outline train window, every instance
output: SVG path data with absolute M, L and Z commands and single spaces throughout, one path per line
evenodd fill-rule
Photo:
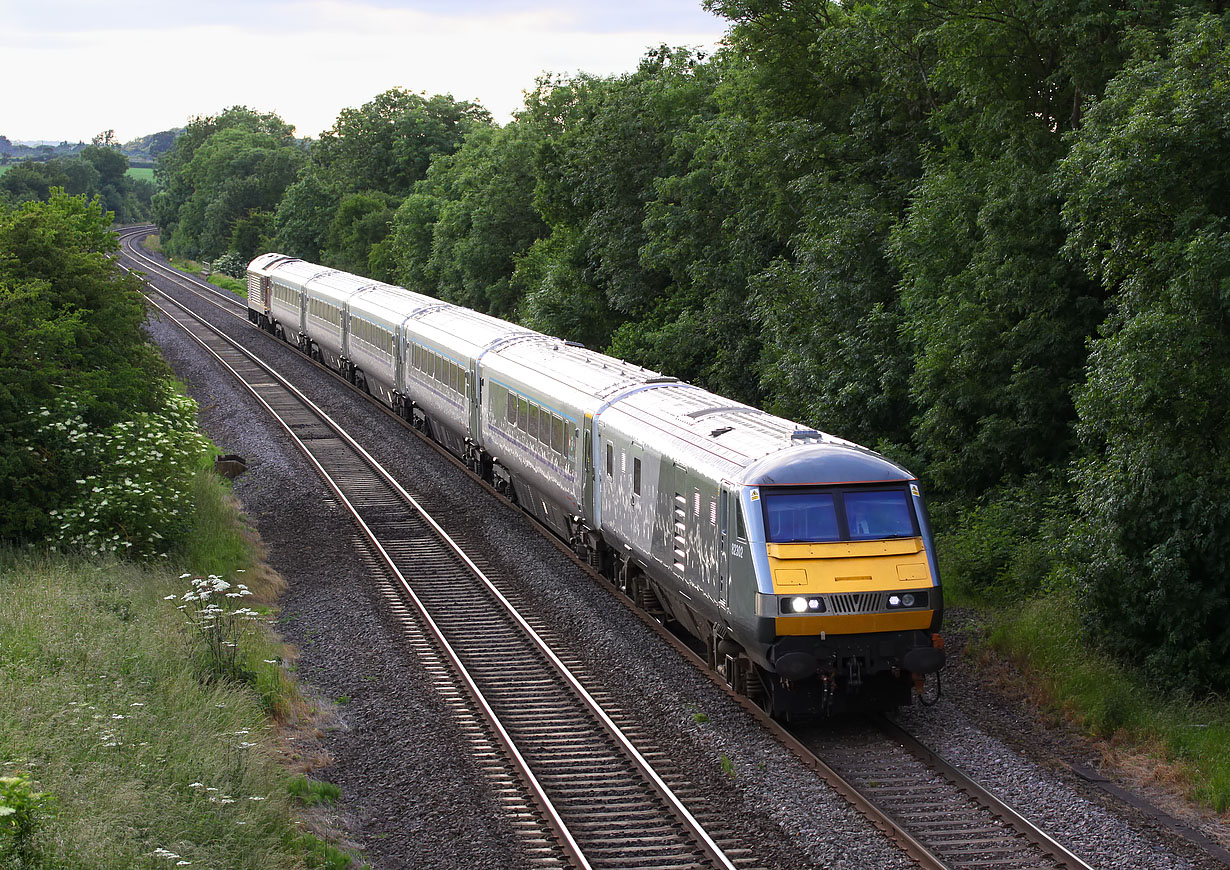
M 774 493 L 764 492 L 767 520 L 766 538 L 770 542 L 786 543 L 803 541 L 812 542 L 829 542 L 841 539 L 834 495 L 829 493 L 807 492 L 790 492 Z
M 739 540 L 747 541 L 747 535 L 743 511 L 741 505 L 736 498 L 734 507 L 736 518 L 736 535 Z
M 518 420 L 517 424 L 519 429 L 523 431 L 528 431 L 529 419 L 529 402 L 523 397 L 518 397 Z
M 871 492 L 845 492 L 843 498 L 850 539 L 879 539 L 895 537 L 909 537 L 914 535 L 914 527 L 909 505 L 904 490 Z
M 562 418 L 558 416 L 553 416 L 552 421 L 551 446 L 552 450 L 559 454 L 563 454 L 564 442 L 564 422 Z
M 537 405 L 530 403 L 529 408 L 528 426 L 527 431 L 531 438 L 537 439 L 539 434 L 539 409 Z
M 613 455 L 613 446 L 609 443 L 606 444 L 606 470 L 608 477 L 612 477 L 614 464 Z
M 506 392 L 506 417 L 507 421 L 515 426 L 517 418 L 516 411 L 516 396 L 511 392 Z
M 641 492 L 641 458 L 634 458 L 633 473 L 633 493 L 639 495 Z

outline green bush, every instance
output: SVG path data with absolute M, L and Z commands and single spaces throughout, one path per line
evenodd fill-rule
M 46 202 L 33 202 L 11 212 L 0 207 L 0 405 L 0 541 L 27 543 L 45 540 L 57 532 L 50 512 L 80 497 L 81 480 L 94 473 L 95 461 L 78 448 L 82 423 L 89 432 L 103 432 L 136 414 L 162 411 L 169 372 L 142 330 L 145 315 L 139 279 L 120 270 L 113 259 L 118 243 L 100 203 L 56 193 Z
M 31 789 L 29 776 L 21 772 L 13 776 L 0 777 L 0 858 L 6 858 L 14 862 L 17 867 L 34 866 L 36 855 L 34 836 L 54 800 L 49 794 L 35 792 Z
M 86 423 L 73 400 L 38 409 L 40 423 L 23 444 L 29 452 L 48 451 L 53 460 L 71 466 L 80 476 L 65 486 L 59 507 L 48 511 L 54 527 L 46 542 L 60 549 L 83 549 L 95 552 L 126 552 L 135 557 L 163 556 L 188 530 L 192 503 L 192 474 L 211 445 L 196 429 L 196 404 L 189 398 L 168 392 L 163 409 L 157 413 L 139 412 L 100 431 Z

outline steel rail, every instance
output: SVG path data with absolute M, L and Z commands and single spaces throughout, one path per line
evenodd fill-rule
M 872 717 L 872 722 L 888 736 L 899 743 L 914 756 L 943 775 L 948 781 L 975 800 L 1064 867 L 1074 870 L 1094 870 L 1090 865 L 1053 837 L 1041 829 L 991 791 L 886 716 L 878 715 Z

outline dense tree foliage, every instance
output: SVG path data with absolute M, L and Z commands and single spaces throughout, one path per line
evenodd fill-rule
M 386 280 L 394 280 L 396 255 L 390 245 L 383 244 L 393 231 L 394 214 L 416 185 L 424 179 L 433 161 L 455 153 L 469 133 L 490 127 L 492 118 L 482 106 L 443 95 L 428 97 L 393 88 L 357 109 L 344 109 L 331 129 L 324 132 L 311 149 L 311 158 L 284 197 L 276 213 L 276 247 L 289 253 Z
M 479 106 L 394 90 L 346 112 L 259 204 L 211 181 L 210 167 L 226 167 L 226 179 L 248 179 L 247 168 L 218 158 L 251 143 L 236 134 L 205 147 L 215 128 L 192 127 L 164 162 L 164 229 L 243 252 L 271 238 L 282 251 L 406 285 L 593 346 L 881 449 L 915 469 L 930 489 L 947 581 L 984 595 L 1026 595 L 1067 583 L 1106 648 L 1142 664 L 1160 684 L 1230 690 L 1230 627 L 1217 617 L 1230 601 L 1230 577 L 1219 556 L 1230 540 L 1228 295 L 1230 177 L 1219 160 L 1230 144 L 1226 15 L 1215 2 L 937 1 L 709 0 L 705 5 L 732 22 L 725 44 L 713 57 L 661 46 L 625 76 L 543 76 L 511 123 L 497 128 Z
M 71 157 L 58 157 L 42 163 L 28 161 L 16 164 L 0 177 L 0 198 L 14 207 L 30 201 L 48 201 L 54 188 L 59 188 L 71 195 L 98 196 L 107 210 L 113 212 L 118 223 L 129 223 L 149 218 L 155 187 L 150 181 L 128 177 L 129 160 L 120 150 L 108 146 L 88 145 Z
M 46 202 L 29 202 L 14 210 L 0 207 L 0 482 L 0 541 L 39 541 L 52 535 L 50 512 L 77 494 L 79 481 L 91 473 L 96 459 L 77 449 L 62 419 L 72 418 L 96 429 L 109 427 L 139 412 L 157 410 L 165 398 L 167 370 L 141 330 L 145 315 L 138 278 L 117 268 L 113 256 L 119 245 L 110 230 L 111 218 L 98 199 L 90 201 L 54 190 Z M 51 432 L 42 431 L 53 416 Z
M 244 107 L 233 107 L 214 117 L 198 117 L 192 121 L 170 149 L 159 157 L 156 173 L 162 188 L 153 201 L 154 218 L 162 231 L 164 249 L 176 255 L 211 260 L 230 250 L 233 242 L 253 237 L 237 227 L 257 214 L 274 212 L 289 186 L 294 182 L 307 156 L 293 137 L 294 129 L 275 115 L 255 112 Z
M 1071 229 L 1070 245 L 1111 296 L 1111 312 L 1092 347 L 1087 382 L 1078 389 L 1079 433 L 1088 449 L 1075 472 L 1082 523 L 1072 535 L 1091 620 L 1116 652 L 1141 660 L 1159 682 L 1177 678 L 1195 686 L 1230 687 L 1230 567 L 1225 556 L 1230 543 L 1230 173 L 1224 157 L 1230 144 L 1230 16 L 1184 20 L 1166 35 L 1138 34 L 1134 55 L 1091 111 L 1064 164 L 1065 217 Z

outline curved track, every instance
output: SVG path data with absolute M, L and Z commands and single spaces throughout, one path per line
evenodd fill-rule
M 571 864 L 584 867 L 750 866 L 750 857 L 726 858 L 716 840 L 736 853 L 729 835 L 708 836 L 677 800 L 647 794 L 664 781 L 630 742 L 618 739 L 613 716 L 602 714 L 579 678 L 560 676 L 563 664 L 499 591 L 500 580 L 483 576 L 481 556 L 464 555 L 479 544 L 465 540 L 464 528 L 449 535 L 426 514 L 407 522 L 407 504 L 421 510 L 412 497 L 372 468 L 361 447 L 348 444 L 319 417 L 299 416 L 310 402 L 290 396 L 275 374 L 256 374 L 251 389 L 271 410 L 291 415 L 285 426 L 328 479 L 341 504 L 350 504 L 370 543 L 368 558 L 392 579 L 384 588 L 392 609 L 416 632 L 429 634 L 440 653 L 439 672 L 447 682 L 465 670 L 466 710 L 495 724 L 485 726 L 507 756 L 522 766 L 516 774 Z M 746 699 L 730 693 L 764 725 L 924 868 L 1089 868 L 1086 863 L 886 719 L 845 741 L 812 741 L 806 746 Z M 228 314 L 246 320 L 246 304 L 229 293 L 161 265 L 132 244 L 153 228 L 136 226 L 121 232 L 125 255 L 140 268 L 155 273 Z M 724 689 L 730 690 L 687 646 L 639 610 L 640 615 Z M 224 361 L 239 353 L 239 367 L 257 366 L 254 356 L 231 344 L 217 351 Z M 541 829 L 520 819 L 529 842 L 543 841 Z M 524 800 L 511 792 L 507 798 L 513 815 L 524 814 Z M 448 606 L 460 595 L 484 604 L 460 609 Z M 629 828 L 645 829 L 648 837 L 634 844 L 625 838 Z M 212 347 L 220 341 L 203 334 L 197 339 Z M 596 817 L 578 815 L 602 804 Z M 496 770 L 492 778 L 503 783 L 507 775 Z M 565 554 L 573 552 L 549 536 Z M 601 578 L 577 559 L 578 566 Z

